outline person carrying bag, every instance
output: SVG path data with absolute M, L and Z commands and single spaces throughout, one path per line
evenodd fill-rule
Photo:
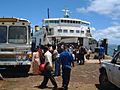
M 57 88 L 57 84 L 55 79 L 54 78 L 52 72 L 53 69 L 52 64 L 52 55 L 51 51 L 52 51 L 51 47 L 46 46 L 45 51 L 45 55 L 44 53 L 45 59 L 45 63 L 44 72 L 43 76 L 44 74 L 44 78 L 42 82 L 38 87 L 41 88 L 42 88 L 42 89 L 47 87 L 48 80 L 50 79 L 50 80 L 54 86 L 54 88 Z

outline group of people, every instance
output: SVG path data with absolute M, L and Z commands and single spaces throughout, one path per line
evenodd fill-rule
M 68 85 L 70 80 L 71 70 L 73 66 L 74 68 L 74 61 L 78 61 L 76 62 L 80 65 L 83 65 L 85 61 L 85 54 L 87 54 L 87 58 L 88 60 L 90 56 L 90 52 L 92 51 L 86 50 L 86 48 L 84 46 L 80 45 L 81 46 L 76 46 L 75 49 L 73 45 L 69 45 L 63 44 L 57 46 L 55 45 L 51 45 L 49 44 L 44 46 L 38 47 L 35 49 L 35 53 L 33 53 L 33 73 L 38 74 L 40 73 L 39 65 L 42 64 L 44 64 L 45 68 L 44 71 L 41 71 L 43 76 L 44 76 L 43 81 L 40 83 L 39 88 L 46 88 L 47 86 L 47 85 L 49 78 L 52 83 L 54 87 L 55 88 L 59 87 L 58 86 L 56 82 L 55 77 L 62 75 L 62 84 L 63 89 L 66 90 L 68 89 Z M 102 58 L 103 52 L 102 54 L 103 50 L 101 48 L 100 50 L 101 53 L 98 55 L 102 57 L 100 57 L 99 56 L 99 61 Z M 62 74 L 61 73 L 61 65 L 62 67 Z
M 84 65 L 85 59 L 85 54 L 87 54 L 87 51 L 85 47 L 81 45 L 77 48 L 76 55 L 75 53 L 76 57 L 76 60 L 79 65 Z
M 67 45 L 61 45 L 61 48 L 58 50 L 55 45 L 51 45 L 47 44 L 49 45 L 45 45 L 43 49 L 43 46 L 42 48 L 38 47 L 40 48 L 37 47 L 35 52 L 37 52 L 34 56 L 34 52 L 33 55 L 34 60 L 33 63 L 34 61 L 33 65 L 33 70 L 35 66 L 34 67 L 35 64 L 34 63 L 38 62 L 37 63 L 39 64 L 35 67 L 39 67 L 38 65 L 43 64 L 45 64 L 45 69 L 46 70 L 42 71 L 42 75 L 44 76 L 43 81 L 40 83 L 39 88 L 46 88 L 47 86 L 47 85 L 49 78 L 52 84 L 53 84 L 54 88 L 57 88 L 58 86 L 54 77 L 57 76 L 62 75 L 62 85 L 63 89 L 66 90 L 68 89 L 68 85 L 70 80 L 70 77 L 72 66 L 74 66 L 74 61 L 73 56 L 71 52 L 69 52 L 69 46 Z M 60 72 L 60 67 L 62 64 L 62 74 Z M 36 73 L 39 73 L 39 69 L 38 72 Z

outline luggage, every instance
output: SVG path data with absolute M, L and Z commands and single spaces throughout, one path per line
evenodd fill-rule
M 45 64 L 40 64 L 39 66 L 39 70 L 42 72 L 45 71 Z

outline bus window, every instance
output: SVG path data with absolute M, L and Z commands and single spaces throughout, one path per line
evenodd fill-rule
M 8 38 L 8 42 L 11 43 L 27 43 L 27 28 L 24 26 L 10 26 L 9 29 Z
M 6 43 L 7 41 L 7 26 L 0 26 L 0 43 Z

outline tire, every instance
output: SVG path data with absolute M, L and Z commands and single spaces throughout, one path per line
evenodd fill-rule
M 101 74 L 100 72 L 99 80 L 100 84 L 100 88 L 105 89 L 109 87 L 110 85 L 110 83 L 107 76 L 106 72 L 102 72 Z

